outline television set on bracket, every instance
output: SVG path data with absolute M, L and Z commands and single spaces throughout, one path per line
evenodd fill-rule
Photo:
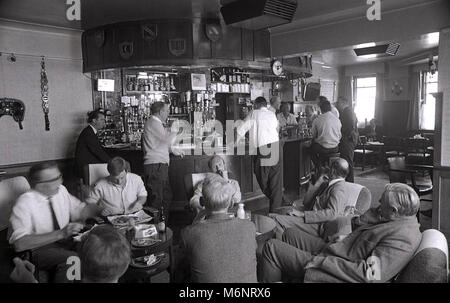
M 321 86 L 320 83 L 312 82 L 305 84 L 305 86 L 303 92 L 303 100 L 306 101 L 315 101 L 320 95 L 320 90 Z

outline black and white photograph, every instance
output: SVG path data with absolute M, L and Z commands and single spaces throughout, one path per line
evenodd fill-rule
M 220 302 L 224 301 L 279 302 L 281 295 L 316 294 L 319 289 L 309 283 L 367 283 L 422 284 L 449 283 L 450 183 L 450 0 L 0 0 L 0 284 L 20 293 L 29 284 L 74 285 L 117 283 L 121 293 L 129 292 L 124 287 L 144 287 L 177 302 Z

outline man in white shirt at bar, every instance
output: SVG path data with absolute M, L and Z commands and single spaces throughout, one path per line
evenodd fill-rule
M 290 107 L 289 103 L 283 103 L 281 106 L 281 113 L 277 114 L 277 118 L 279 123 L 279 126 L 282 128 L 288 126 L 294 126 L 298 125 L 298 123 L 294 114 L 290 113 Z
M 258 97 L 255 101 L 255 108 L 245 119 L 242 125 L 237 128 L 237 140 L 238 144 L 249 130 L 249 151 L 251 152 L 256 150 L 256 154 L 253 158 L 255 175 L 262 191 L 270 199 L 270 212 L 273 212 L 282 205 L 282 179 L 280 155 L 280 148 L 278 130 L 278 121 L 274 113 L 267 108 L 267 100 L 263 97 Z
M 325 97 L 319 102 L 319 106 L 321 110 L 321 114 L 313 121 L 312 128 L 312 132 L 313 142 L 311 148 L 311 157 L 316 167 L 320 167 L 319 158 L 319 154 L 324 154 L 337 153 L 339 150 L 338 146 L 341 138 L 341 123 L 338 117 L 335 116 L 331 111 L 331 104 Z
M 14 206 L 10 218 L 10 223 L 12 232 L 9 238 L 9 243 L 13 245 L 16 252 L 23 252 L 32 249 L 32 260 L 36 267 L 43 270 L 54 272 L 54 282 L 68 282 L 66 274 L 69 265 L 66 264 L 68 257 L 77 255 L 73 248 L 73 241 L 63 241 L 80 232 L 86 219 L 97 216 L 101 210 L 95 205 L 87 205 L 70 194 L 62 183 L 62 175 L 55 162 L 44 162 L 31 167 L 29 174 L 29 179 L 32 189 L 20 196 Z
M 278 96 L 272 96 L 270 100 L 270 104 L 266 107 L 275 114 L 276 114 L 276 110 L 277 112 L 280 108 L 281 104 L 281 98 Z
M 150 193 L 149 202 L 152 207 L 159 209 L 163 206 L 166 220 L 168 220 L 170 207 L 172 198 L 172 192 L 169 181 L 169 164 L 170 160 L 169 153 L 171 151 L 175 154 L 183 156 L 183 151 L 174 151 L 171 147 L 175 140 L 178 133 L 167 131 L 163 124 L 167 119 L 169 114 L 169 105 L 163 102 L 156 102 L 151 105 L 151 111 L 152 115 L 146 121 L 142 140 L 142 144 L 144 155 L 144 166 L 145 182 Z
M 128 163 L 122 157 L 115 157 L 108 162 L 107 169 L 110 174 L 109 176 L 98 181 L 95 185 L 89 196 L 86 200 L 87 203 L 93 203 L 102 208 L 102 215 L 106 216 L 111 215 L 120 215 L 133 213 L 141 210 L 147 199 L 147 192 L 141 177 L 130 172 Z
M 319 103 L 327 101 L 330 102 L 331 106 L 331 112 L 338 118 L 340 118 L 340 113 L 338 109 L 324 96 L 320 96 L 316 98 Z

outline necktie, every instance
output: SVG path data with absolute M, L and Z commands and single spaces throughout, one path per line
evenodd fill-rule
M 52 197 L 50 197 L 48 198 L 50 210 L 52 215 L 53 227 L 54 230 L 59 230 L 60 228 L 59 224 L 57 220 L 55 212 L 53 206 L 52 201 Z

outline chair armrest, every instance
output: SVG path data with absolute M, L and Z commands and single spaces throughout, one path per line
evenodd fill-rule
M 408 169 L 391 169 L 390 167 L 389 171 L 395 172 L 406 173 L 412 174 L 417 173 L 420 171 Z
M 419 169 L 427 169 L 431 170 L 434 169 L 434 166 L 429 165 L 413 164 L 408 164 L 405 166 Z

